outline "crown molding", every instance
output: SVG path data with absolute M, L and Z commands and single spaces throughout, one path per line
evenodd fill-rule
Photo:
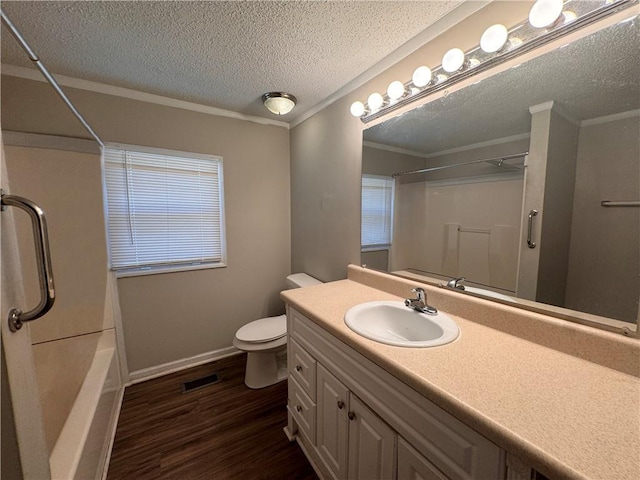
M 390 146 L 374 142 L 366 141 L 363 142 L 363 146 L 371 148 L 393 152 L 426 159 L 456 153 L 497 145 L 503 144 L 525 139 L 530 138 L 530 133 L 524 133 L 477 143 L 466 145 L 432 153 L 424 153 L 398 147 Z
M 601 124 L 608 123 L 629 118 L 638 117 L 640 116 L 640 110 L 636 109 L 637 110 L 632 110 L 590 119 L 583 120 L 580 124 L 581 127 L 591 126 Z
M 67 87 L 140 101 L 212 115 L 247 121 L 264 125 L 271 125 L 289 129 L 289 123 L 255 116 L 247 115 L 232 111 L 158 95 L 77 78 L 56 74 L 54 76 L 59 85 Z M 45 78 L 35 69 L 2 63 L 1 68 L 1 74 L 10 76 L 43 82 L 47 82 Z

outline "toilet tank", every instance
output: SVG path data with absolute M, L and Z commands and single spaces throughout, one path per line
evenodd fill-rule
M 305 287 L 315 285 L 323 283 L 322 282 L 304 273 L 296 273 L 290 275 L 286 277 L 286 284 L 288 289 L 292 289 Z

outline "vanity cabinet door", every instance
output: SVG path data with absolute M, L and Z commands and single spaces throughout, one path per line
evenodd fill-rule
M 398 475 L 397 480 L 449 480 L 446 476 L 430 462 L 403 439 L 399 437 L 398 442 L 398 464 L 397 469 Z
M 356 397 L 351 393 L 350 402 L 350 408 L 348 413 L 349 423 L 348 480 L 389 480 L 395 478 L 395 458 L 396 436 L 394 431 Z
M 319 455 L 334 479 L 346 479 L 347 466 L 348 428 L 349 390 L 333 375 L 320 364 L 317 364 L 317 411 L 316 434 L 316 445 Z

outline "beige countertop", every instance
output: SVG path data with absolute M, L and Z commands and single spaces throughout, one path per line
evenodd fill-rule
M 442 307 L 453 304 L 449 293 L 429 287 L 430 303 L 452 316 L 462 332 L 456 341 L 445 346 L 430 348 L 409 348 L 389 346 L 362 337 L 349 329 L 344 322 L 344 314 L 351 307 L 367 301 L 404 299 L 391 293 L 351 280 L 343 280 L 306 288 L 286 291 L 281 294 L 286 302 L 350 346 L 480 433 L 551 478 L 585 478 L 615 480 L 640 478 L 640 378 L 546 346 L 486 325 L 492 320 L 472 321 L 473 313 L 461 317 Z M 514 310 L 508 314 L 521 315 L 513 307 L 495 305 L 481 299 L 452 297 L 457 302 L 467 302 L 466 311 L 477 309 L 479 316 L 504 315 L 504 309 Z M 640 362 L 639 351 L 628 339 L 623 339 L 622 348 L 632 347 L 626 358 Z M 399 287 L 405 287 L 408 281 L 392 280 Z

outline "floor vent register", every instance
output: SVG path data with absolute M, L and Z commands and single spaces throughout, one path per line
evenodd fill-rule
M 221 380 L 217 372 L 213 374 L 197 379 L 182 383 L 182 392 L 185 393 L 208 386 L 220 382 Z

